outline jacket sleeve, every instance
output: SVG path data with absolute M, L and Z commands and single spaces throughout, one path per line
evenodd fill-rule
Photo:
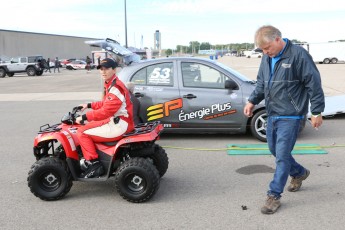
M 91 109 L 96 110 L 100 109 L 103 105 L 103 101 L 95 101 L 97 102 L 92 102 L 91 105 Z M 104 98 L 103 99 L 104 101 Z
M 325 105 L 324 93 L 322 87 L 320 74 L 312 58 L 308 53 L 304 53 L 300 59 L 301 60 L 300 67 L 302 79 L 307 90 L 309 98 L 310 98 L 310 110 L 312 114 L 319 114 L 324 111 Z
M 103 103 L 95 102 L 92 104 L 93 108 L 98 108 L 87 112 L 86 115 L 88 121 L 97 121 L 106 119 L 113 116 L 121 107 L 123 103 L 123 98 L 124 100 L 123 94 L 119 89 L 114 86 L 112 90 L 108 93 L 106 94 L 104 100 L 101 102 Z
M 264 90 L 265 84 L 264 80 L 263 67 L 263 62 L 267 59 L 263 59 L 260 66 L 258 73 L 257 79 L 257 83 L 255 88 L 253 92 L 251 94 L 248 100 L 250 102 L 254 104 L 255 105 L 259 104 L 264 98 L 265 97 Z

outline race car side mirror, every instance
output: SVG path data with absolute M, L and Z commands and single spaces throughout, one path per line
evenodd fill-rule
M 239 88 L 236 82 L 232 80 L 226 80 L 225 83 L 225 88 L 227 89 L 234 90 L 238 90 Z

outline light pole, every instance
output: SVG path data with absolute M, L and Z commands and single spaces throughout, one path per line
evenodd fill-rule
M 124 4 L 125 14 L 125 47 L 128 48 L 127 39 L 127 22 L 126 7 L 126 0 L 124 0 Z

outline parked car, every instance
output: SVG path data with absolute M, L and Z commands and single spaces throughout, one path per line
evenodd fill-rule
M 75 60 L 71 62 L 66 64 L 66 69 L 73 70 L 82 69 L 86 69 L 86 67 L 87 63 L 85 61 L 81 60 Z M 94 69 L 95 67 L 95 65 L 91 63 L 91 69 Z
M 71 58 L 69 59 L 63 59 L 59 60 L 61 67 L 66 67 L 67 64 L 71 62 L 76 60 L 76 58 Z
M 249 58 L 253 57 L 254 58 L 261 58 L 263 55 L 263 51 L 261 49 L 257 48 L 258 49 L 252 49 L 254 50 L 248 51 L 246 53 L 246 57 Z
M 266 141 L 266 121 L 267 117 L 263 102 L 256 106 L 253 117 L 249 118 L 243 115 L 243 110 L 248 98 L 257 83 L 249 79 L 232 69 L 222 64 L 212 60 L 200 58 L 188 57 L 172 57 L 168 58 L 146 60 L 131 64 L 123 68 L 118 74 L 119 78 L 124 82 L 133 82 L 135 85 L 135 96 L 140 100 L 140 119 L 144 122 L 160 120 L 164 125 L 165 132 L 176 133 L 244 133 L 249 130 L 255 137 L 261 141 Z
M 247 55 L 247 58 L 252 58 L 250 57 L 256 58 L 260 58 L 264 55 L 263 54 L 258 52 L 254 52 L 252 53 Z
M 32 56 L 14 57 L 10 59 L 11 60 L 3 63 L 0 63 L 0 77 L 2 78 L 6 76 L 6 75 L 10 77 L 14 76 L 15 73 L 21 73 L 26 72 L 28 76 L 41 76 L 43 73 L 44 67 L 42 64 L 43 57 L 40 55 L 34 55 L 36 56 Z

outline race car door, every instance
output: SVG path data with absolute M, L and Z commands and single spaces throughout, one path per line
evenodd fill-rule
M 178 114 L 179 110 L 182 106 L 182 102 L 179 96 L 178 83 L 175 68 L 176 68 L 173 61 L 166 61 L 164 62 L 159 62 L 146 66 L 135 73 L 131 79 L 132 82 L 136 85 L 135 90 L 136 91 L 135 95 L 138 96 L 141 105 L 140 108 L 140 115 L 143 122 L 160 121 L 163 123 L 166 128 L 172 128 L 179 127 Z
M 212 66 L 209 63 L 195 62 L 181 62 L 180 65 L 180 88 L 180 97 L 183 98 L 183 108 L 179 114 L 180 128 L 191 128 L 213 131 L 217 131 L 217 129 L 237 130 L 243 126 L 243 107 L 242 92 L 240 87 L 235 90 L 225 89 L 225 81 L 234 78 L 234 76 L 228 76 L 222 72 L 216 65 Z

